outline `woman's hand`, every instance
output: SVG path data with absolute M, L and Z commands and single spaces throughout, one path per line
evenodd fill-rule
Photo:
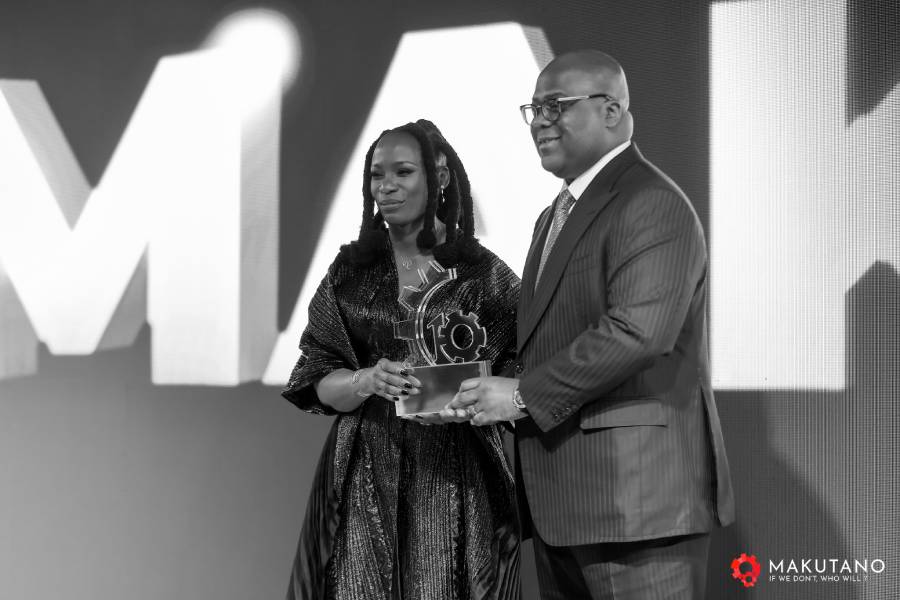
M 374 394 L 393 402 L 399 401 L 404 396 L 421 394 L 421 382 L 412 375 L 414 369 L 401 362 L 390 361 L 382 357 L 373 368 L 364 369 L 361 388 L 362 392 L 368 395 Z
M 412 369 L 400 362 L 393 362 L 382 358 L 374 367 L 353 371 L 343 368 L 333 371 L 319 380 L 314 384 L 318 396 L 321 402 L 339 412 L 347 413 L 356 410 L 372 394 L 394 402 L 398 401 L 403 396 L 420 394 L 421 382 L 411 375 Z

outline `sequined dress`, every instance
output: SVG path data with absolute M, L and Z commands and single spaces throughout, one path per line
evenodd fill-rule
M 355 412 L 338 414 L 327 438 L 314 479 L 287 595 L 288 599 L 502 599 L 519 597 L 519 534 L 513 478 L 504 453 L 499 427 L 475 427 L 466 423 L 428 426 L 395 417 L 394 404 L 372 395 Z M 338 257 L 329 269 L 309 306 L 309 323 L 300 340 L 301 356 L 282 395 L 305 411 L 322 414 L 337 414 L 318 400 L 312 383 L 337 368 L 355 369 L 374 365 L 382 357 L 400 361 L 410 353 L 406 342 L 393 338 L 393 322 L 406 316 L 398 301 L 398 276 L 388 241 L 374 264 L 360 267 Z M 515 347 L 515 312 L 519 286 L 518 277 L 497 257 L 486 250 L 478 264 L 457 263 L 457 278 L 441 287 L 430 301 L 428 320 L 439 312 L 474 311 L 488 331 L 488 346 L 482 355 L 498 373 L 513 360 Z

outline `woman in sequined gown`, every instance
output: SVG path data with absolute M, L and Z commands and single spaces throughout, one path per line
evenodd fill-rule
M 364 210 L 359 239 L 341 248 L 311 302 L 308 325 L 300 340 L 301 356 L 282 395 L 305 411 L 336 416 L 323 450 L 308 503 L 288 592 L 288 599 L 511 599 L 519 597 L 519 532 L 513 479 L 497 427 L 474 427 L 467 423 L 442 423 L 437 416 L 420 423 L 396 417 L 394 402 L 404 395 L 419 393 L 420 383 L 402 362 L 411 353 L 406 341 L 394 339 L 393 323 L 407 316 L 397 299 L 403 286 L 420 284 L 418 269 L 426 269 L 429 259 L 457 270 L 457 278 L 440 287 L 427 305 L 426 323 L 439 313 L 474 312 L 488 332 L 488 342 L 481 355 L 499 373 L 515 358 L 515 314 L 520 281 L 506 264 L 474 239 L 474 219 L 468 178 L 455 152 L 432 123 L 422 120 L 382 133 L 368 151 L 364 172 Z

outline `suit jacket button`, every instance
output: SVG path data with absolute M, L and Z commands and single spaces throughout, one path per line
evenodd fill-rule
M 516 363 L 514 369 L 516 374 L 520 374 L 524 372 L 524 366 L 521 362 L 517 362 L 519 363 Z

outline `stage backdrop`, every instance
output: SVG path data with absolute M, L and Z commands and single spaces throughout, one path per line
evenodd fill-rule
M 707 231 L 711 257 L 711 345 L 715 387 L 737 494 L 737 523 L 714 534 L 709 571 L 710 598 L 887 599 L 900 590 L 900 475 L 900 169 L 900 7 L 887 0 L 808 3 L 797 0 L 630 2 L 520 0 L 236 2 L 204 0 L 139 3 L 5 0 L 0 6 L 0 599 L 234 599 L 283 597 L 312 476 L 331 419 L 302 414 L 277 394 L 294 361 L 309 299 L 340 244 L 354 237 L 361 214 L 362 154 L 378 131 L 420 117 L 432 118 L 456 146 L 472 177 L 479 237 L 520 273 L 534 218 L 555 196 L 559 183 L 542 171 L 516 106 L 529 101 L 537 71 L 555 54 L 587 46 L 606 50 L 621 60 L 629 77 L 637 143 L 689 195 Z M 537 598 L 529 544 L 525 544 L 524 598 Z

